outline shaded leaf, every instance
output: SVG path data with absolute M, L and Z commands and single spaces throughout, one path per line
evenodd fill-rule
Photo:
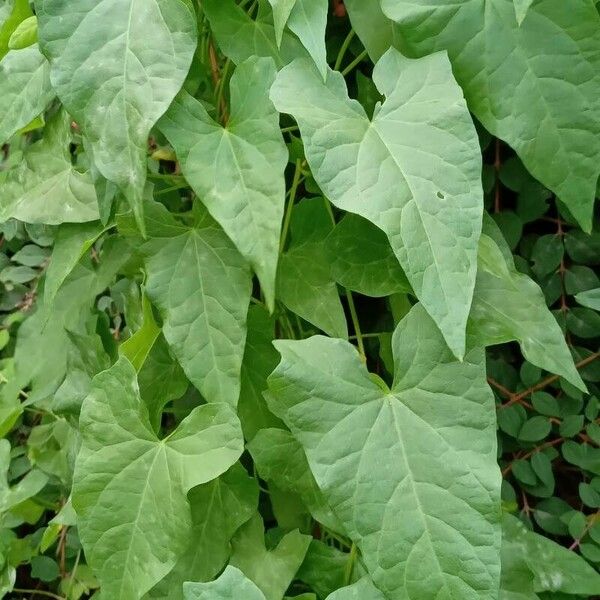
M 416 294 L 437 323 L 454 353 L 462 357 L 465 347 L 465 327 L 475 279 L 477 243 L 480 231 L 482 208 L 479 147 L 476 134 L 460 89 L 454 80 L 446 57 L 440 53 L 420 60 L 407 59 L 393 49 L 378 61 L 373 74 L 374 82 L 387 99 L 370 121 L 358 102 L 349 99 L 342 74 L 330 71 L 325 83 L 311 64 L 299 60 L 281 70 L 270 93 L 277 109 L 294 115 L 299 124 L 312 173 L 325 195 L 338 207 L 358 214 L 371 221 L 385 232 Z
M 185 80 L 196 46 L 196 23 L 191 2 L 187 0 L 146 0 L 141 11 L 136 0 L 83 0 L 78 2 L 76 11 L 68 0 L 36 0 L 36 13 L 38 18 L 41 49 L 51 62 L 53 87 L 64 105 L 80 124 L 87 137 L 95 165 L 106 179 L 119 185 L 127 197 L 136 215 L 138 223 L 142 224 L 142 197 L 146 175 L 147 138 L 152 127 L 166 110 Z
M 275 77 L 274 63 L 267 59 L 250 58 L 238 66 L 231 80 L 231 113 L 226 126 L 222 127 L 212 119 L 201 103 L 185 92 L 180 94 L 158 125 L 174 147 L 184 175 L 212 216 L 221 226 L 257 273 L 269 307 L 273 309 L 280 233 L 285 197 L 284 169 L 287 163 L 287 152 L 279 127 L 279 117 L 268 97 L 268 91 Z
M 228 405 L 215 403 L 198 407 L 165 440 L 159 440 L 151 429 L 146 408 L 139 397 L 135 369 L 122 357 L 114 366 L 94 378 L 91 392 L 83 404 L 80 422 L 82 442 L 75 469 L 73 493 L 73 504 L 78 516 L 78 528 L 88 562 L 97 574 L 102 586 L 102 597 L 113 600 L 133 600 L 140 597 L 171 570 L 187 548 L 188 532 L 192 525 L 191 512 L 186 495 L 191 488 L 211 480 L 227 470 L 237 459 L 242 451 L 241 430 L 236 416 Z M 114 503 L 116 497 L 121 499 L 117 508 Z

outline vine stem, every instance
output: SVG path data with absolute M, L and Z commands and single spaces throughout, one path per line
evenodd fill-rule
M 344 68 L 341 72 L 342 75 L 345 76 L 353 70 L 367 55 L 367 51 L 363 50 L 351 63 Z
M 539 391 L 558 380 L 561 377 L 555 374 L 544 379 L 537 384 L 517 394 L 513 394 L 512 398 L 507 403 L 502 406 L 502 408 L 507 407 L 522 400 L 529 395 L 537 391 Z M 586 358 L 576 363 L 575 366 L 578 369 L 585 367 L 600 357 L 600 352 L 592 354 Z
M 355 333 L 355 336 L 357 343 L 359 353 L 363 362 L 366 363 L 366 356 L 363 338 L 357 313 L 352 294 L 348 289 L 344 288 L 349 308 L 351 318 Z M 328 212 L 334 228 L 336 224 L 334 213 L 328 200 L 324 198 L 325 206 Z
M 352 574 L 354 570 L 354 566 L 357 554 L 357 548 L 355 543 L 353 541 L 350 552 L 348 560 L 345 568 L 344 581 L 344 585 L 349 585 L 351 581 Z
M 334 64 L 334 70 L 339 70 L 340 67 L 346 52 L 352 40 L 355 35 L 355 33 L 352 28 L 344 40 L 341 46 Z
M 290 188 L 288 204 L 286 210 L 282 230 L 280 244 L 280 252 L 283 251 L 287 237 L 297 190 L 299 185 L 302 173 L 302 160 L 297 159 L 291 188 Z

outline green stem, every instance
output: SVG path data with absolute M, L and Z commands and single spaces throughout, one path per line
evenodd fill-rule
M 352 576 L 357 555 L 357 548 L 355 543 L 353 543 L 350 552 L 348 560 L 345 569 L 344 581 L 344 585 L 349 585 L 351 582 L 351 578 Z
M 68 597 L 71 593 L 73 584 L 75 576 L 79 563 L 81 554 L 81 550 L 78 550 L 76 558 L 73 569 L 70 574 L 68 586 L 66 592 L 66 593 Z
M 352 321 L 354 329 L 359 352 L 363 361 L 366 362 L 366 355 L 359 321 L 352 295 L 352 293 L 348 290 L 346 290 L 346 296 L 348 303 Z
M 299 128 L 297 125 L 293 125 L 293 126 L 286 127 L 281 129 L 281 132 L 284 133 L 288 133 L 293 132 L 299 130 Z
M 342 44 L 338 53 L 334 66 L 334 70 L 339 70 L 340 67 L 346 52 L 355 34 L 354 30 L 351 29 Z
M 223 68 L 216 92 L 216 102 L 215 104 L 219 113 L 217 116 L 220 123 L 223 116 L 220 112 L 223 102 L 223 98 L 225 83 L 231 63 L 230 59 L 228 57 Z
M 359 54 L 351 63 L 342 70 L 341 75 L 345 76 L 364 59 L 367 55 L 367 51 L 365 50 Z
M 280 252 L 282 252 L 284 248 L 290 224 L 293 207 L 302 172 L 302 160 L 297 159 L 291 188 L 290 188 L 288 204 L 287 206 L 283 224 L 280 242 Z
M 359 321 L 352 295 L 350 291 L 344 288 L 350 312 L 351 318 L 355 332 L 355 336 L 357 341 L 358 349 L 362 360 L 366 363 L 366 355 Z M 325 206 L 330 216 L 334 228 L 336 224 L 334 213 L 328 200 L 324 198 Z

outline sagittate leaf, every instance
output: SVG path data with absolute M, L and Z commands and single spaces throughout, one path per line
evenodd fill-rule
M 206 583 L 184 583 L 184 596 L 185 600 L 239 600 L 243 598 L 245 600 L 265 600 L 265 596 L 257 586 L 238 569 L 229 565 L 218 579 L 212 582 Z
M 431 318 L 419 304 L 401 321 L 392 338 L 396 374 L 391 391 L 371 377 L 351 343 L 317 336 L 301 341 L 276 341 L 283 360 L 269 379 L 271 409 L 287 423 L 305 450 L 311 470 L 327 501 L 361 552 L 367 568 L 377 587 L 391 600 L 422 600 L 440 597 L 487 600 L 496 597 L 500 577 L 499 472 L 496 463 L 495 423 L 492 396 L 486 383 L 484 350 L 471 349 L 461 363 L 455 360 Z
M 259 488 L 256 479 L 248 475 L 240 464 L 236 463 L 231 469 L 218 478 L 191 490 L 188 496 L 192 512 L 192 528 L 188 533 L 188 550 L 179 561 L 171 573 L 156 586 L 149 594 L 150 599 L 183 600 L 182 583 L 186 581 L 209 581 L 222 570 L 230 555 L 230 541 L 236 530 L 253 516 L 257 509 Z
M 0 143 L 4 143 L 13 135 L 28 124 L 43 111 L 55 95 L 50 83 L 50 67 L 48 62 L 35 45 L 21 50 L 11 50 L 0 62 L 0 88 L 2 92 L 0 96 Z
M 385 232 L 416 294 L 442 331 L 449 346 L 458 357 L 465 352 L 465 328 L 475 280 L 477 246 L 483 209 L 480 176 L 481 160 L 477 136 L 460 89 L 454 80 L 447 56 L 437 54 L 418 60 L 407 59 L 392 48 L 377 63 L 373 75 L 374 83 L 387 99 L 370 120 L 361 105 L 348 97 L 345 81 L 339 72 L 330 71 L 325 82 L 313 66 L 305 61 L 296 61 L 280 71 L 270 95 L 279 111 L 292 114 L 300 126 L 307 159 L 315 179 L 327 197 L 338 207 L 358 214 L 371 221 Z
M 585 596 L 596 594 L 600 588 L 600 574 L 581 557 L 543 536 L 537 534 L 526 528 L 524 524 L 515 517 L 507 514 L 503 518 L 503 532 L 502 555 L 503 559 L 508 558 L 527 567 L 533 576 L 533 591 L 538 592 L 557 592 Z
M 511 145 L 531 173 L 562 200 L 584 228 L 590 231 L 596 184 L 600 170 L 600 57 L 596 51 L 600 42 L 600 17 L 594 3 L 582 0 L 571 3 L 567 11 L 562 1 L 544 0 L 532 3 L 519 26 L 513 0 L 475 0 L 456 4 L 421 0 L 381 0 L 384 12 L 399 23 L 403 44 L 420 55 L 447 49 L 457 79 L 464 91 L 470 108 L 488 130 Z
M 508 247 L 504 244 L 504 252 L 494 239 L 483 233 L 479 245 L 479 267 L 469 322 L 468 331 L 478 343 L 486 346 L 516 340 L 520 343 L 525 358 L 533 364 L 562 376 L 580 389 L 585 390 L 585 386 L 578 373 L 561 330 L 552 313 L 547 309 L 543 293 L 533 280 L 516 270 Z
M 285 198 L 285 182 L 284 175 L 288 154 L 279 126 L 279 117 L 267 95 L 275 77 L 274 61 L 268 59 L 250 58 L 238 66 L 231 80 L 231 114 L 225 128 L 211 118 L 202 104 L 184 91 L 177 98 L 158 125 L 174 147 L 184 175 L 212 216 L 221 226 L 258 275 L 269 307 L 273 309 L 280 234 Z
M 64 110 L 56 114 L 46 125 L 43 138 L 28 149 L 23 160 L 14 170 L 10 171 L 2 187 L 3 194 L 0 203 L 0 222 L 13 218 L 30 223 L 40 223 L 55 225 L 67 222 L 86 222 L 98 219 L 98 209 L 94 187 L 88 173 L 80 173 L 72 164 L 69 149 L 71 139 L 69 118 Z
M 78 2 L 76 11 L 68 0 L 37 0 L 35 4 L 39 25 L 40 47 L 50 61 L 52 83 L 61 101 L 78 122 L 87 136 L 95 164 L 104 177 L 118 184 L 126 195 L 142 225 L 142 197 L 146 175 L 147 138 L 153 126 L 166 110 L 185 80 L 196 46 L 196 21 L 190 0 L 147 0 L 141 4 L 135 0 L 85 0 Z
M 192 526 L 191 511 L 186 495 L 191 488 L 210 481 L 224 472 L 237 460 L 243 448 L 240 424 L 232 409 L 224 403 L 214 403 L 197 407 L 166 439 L 158 440 L 150 425 L 147 411 L 139 396 L 135 370 L 125 358 L 121 358 L 114 366 L 94 377 L 92 391 L 83 404 L 80 421 L 82 445 L 76 461 L 73 491 L 73 504 L 78 516 L 78 529 L 88 562 L 97 574 L 102 586 L 102 598 L 118 600 L 137 600 L 169 572 L 187 549 L 189 530 Z
M 232 541 L 233 552 L 230 564 L 239 569 L 259 587 L 267 600 L 281 600 L 303 560 L 311 540 L 310 536 L 301 534 L 296 530 L 284 535 L 274 549 L 268 551 L 265 546 L 263 520 L 257 512 L 236 534 Z
M 148 205 L 148 212 L 152 211 L 151 218 L 166 223 L 164 230 L 149 246 L 146 264 L 148 275 L 146 293 L 162 314 L 164 336 L 189 379 L 209 401 L 237 404 L 240 387 L 240 373 L 246 334 L 246 316 L 251 295 L 251 276 L 244 260 L 222 230 L 204 210 L 199 210 L 194 227 L 180 226 L 160 205 Z

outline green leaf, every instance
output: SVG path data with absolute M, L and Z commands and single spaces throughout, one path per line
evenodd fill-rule
M 114 600 L 134 600 L 139 598 L 171 570 L 187 548 L 188 532 L 192 525 L 191 513 L 186 494 L 191 488 L 210 481 L 228 469 L 238 458 L 242 451 L 241 429 L 236 416 L 228 404 L 216 403 L 198 407 L 166 438 L 160 441 L 151 429 L 146 408 L 140 399 L 134 367 L 122 357 L 114 366 L 94 377 L 92 391 L 83 404 L 80 422 L 82 446 L 78 456 L 74 475 L 73 504 L 78 516 L 78 529 L 88 562 L 100 579 L 103 598 Z
M 348 553 L 340 551 L 335 547 L 315 539 L 312 540 L 302 565 L 297 574 L 297 579 L 304 583 L 317 593 L 319 598 L 324 598 L 336 590 L 345 585 L 351 558 Z
M 497 245 L 498 237 L 493 239 L 484 233 L 480 239 L 477 279 L 469 321 L 468 331 L 476 343 L 487 346 L 517 340 L 527 360 L 535 365 L 562 376 L 580 389 L 585 390 L 585 386 L 577 371 L 562 332 L 552 313 L 548 310 L 541 289 L 528 277 L 518 272 L 514 266 L 509 248 Z
M 237 404 L 240 387 L 240 373 L 246 334 L 246 316 L 251 295 L 251 277 L 244 260 L 222 230 L 203 210 L 192 228 L 169 225 L 164 237 L 156 238 L 149 245 L 149 255 L 146 262 L 148 277 L 146 289 L 148 296 L 160 311 L 163 319 L 163 334 L 188 377 L 209 402 L 226 402 L 233 406 Z M 148 212 L 153 211 L 159 220 L 167 211 L 148 206 Z
M 56 236 L 51 259 L 46 272 L 46 279 L 44 289 L 44 300 L 46 304 L 51 305 L 59 289 L 80 260 L 103 232 L 99 222 L 93 222 L 77 224 L 66 223 L 59 226 Z
M 64 110 L 56 114 L 46 125 L 43 138 L 34 144 L 26 151 L 24 159 L 17 167 L 9 172 L 6 180 L 3 184 L 3 199 L 0 209 L 0 222 L 13 218 L 30 223 L 40 223 L 56 225 L 66 222 L 86 222 L 98 219 L 98 208 L 94 187 L 88 173 L 80 173 L 72 164 L 69 148 L 71 138 L 69 117 Z
M 296 530 L 284 535 L 274 549 L 269 551 L 265 546 L 263 520 L 257 512 L 253 518 L 239 529 L 232 541 L 232 555 L 230 564 L 243 572 L 246 577 L 253 581 L 262 592 L 267 600 L 281 600 L 303 560 L 311 540 L 310 536 L 301 534 Z
M 529 530 L 516 518 L 510 515 L 503 515 L 503 560 L 507 554 L 515 561 L 526 566 L 533 575 L 533 592 L 563 592 L 567 594 L 584 595 L 594 595 L 600 588 L 600 575 L 583 559 L 573 552 L 568 550 L 552 541 Z
M 271 428 L 260 430 L 247 445 L 247 449 L 251 454 L 257 469 L 262 479 L 273 484 L 280 490 L 293 493 L 299 495 L 306 506 L 312 514 L 313 518 L 330 529 L 344 534 L 343 526 L 333 514 L 318 486 L 312 474 L 303 449 L 299 442 L 295 439 L 289 431 L 282 429 Z
M 277 109 L 294 115 L 299 124 L 312 173 L 323 192 L 339 208 L 356 213 L 371 221 L 385 232 L 416 294 L 441 329 L 448 344 L 458 357 L 465 352 L 465 328 L 475 279 L 477 246 L 482 216 L 481 161 L 477 136 L 460 89 L 454 81 L 448 60 L 442 53 L 418 60 L 408 59 L 391 49 L 378 61 L 373 74 L 374 82 L 387 99 L 371 120 L 357 101 L 349 99 L 344 78 L 331 70 L 325 83 L 310 63 L 299 60 L 281 70 L 270 93 Z
M 36 0 L 36 12 L 39 23 L 39 36 L 41 49 L 51 62 L 52 83 L 61 101 L 78 122 L 87 136 L 94 163 L 104 177 L 120 186 L 134 210 L 138 223 L 142 224 L 142 197 L 146 175 L 147 139 L 151 129 L 166 110 L 185 80 L 196 46 L 197 26 L 190 0 L 146 0 L 142 9 L 135 0 L 81 0 L 74 11 L 71 2 L 64 0 Z
M 5 4 L 10 11 L 6 20 L 0 17 L 0 21 L 3 21 L 0 27 L 0 60 L 8 53 L 10 47 L 9 42 L 12 35 L 18 28 L 20 24 L 32 16 L 29 0 L 8 0 Z
M 326 600 L 385 600 L 385 596 L 376 588 L 368 577 L 364 577 L 357 582 L 349 586 L 341 588 L 328 596 Z
M 138 375 L 138 380 L 141 396 L 148 409 L 150 421 L 155 431 L 159 431 L 163 407 L 170 401 L 181 397 L 186 391 L 188 387 L 188 381 L 179 363 L 171 356 L 167 342 L 161 333 L 153 345 Z
M 119 346 L 119 351 L 121 355 L 128 359 L 137 372 L 140 372 L 146 360 L 161 332 L 161 330 L 155 322 L 151 304 L 144 294 L 142 299 L 143 313 L 143 323 L 141 328 L 136 331 L 133 335 Z
M 583 306 L 600 312 L 600 288 L 596 288 L 575 294 L 576 301 Z
M 518 25 L 521 25 L 527 14 L 534 0 L 513 0 L 515 13 L 516 15 Z
M 406 293 L 411 291 L 410 285 L 384 233 L 370 222 L 357 215 L 349 214 L 341 220 L 327 238 L 325 246 L 332 276 L 340 285 L 365 295 L 375 297 L 387 296 L 396 293 Z
M 290 15 L 297 1 L 298 0 L 268 0 L 272 7 L 276 41 L 278 46 L 281 46 L 282 39 L 284 30 Z
M 35 45 L 21 50 L 11 50 L 0 62 L 0 88 L 2 92 L 0 96 L 0 143 L 4 143 L 11 137 L 40 114 L 54 97 L 55 93 L 50 85 L 50 67 L 48 62 Z
M 5 513 L 19 504 L 39 493 L 44 488 L 48 481 L 48 476 L 36 469 L 29 471 L 18 483 L 11 487 L 8 483 L 8 474 L 10 463 L 10 455 L 11 447 L 9 441 L 5 439 L 0 439 L 0 514 L 3 518 Z
M 314 61 L 319 71 L 325 80 L 328 69 L 326 51 L 325 36 L 329 3 L 327 0 L 296 0 L 287 21 L 287 26 L 299 39 Z
M 257 586 L 238 569 L 229 565 L 218 579 L 212 582 L 206 583 L 184 583 L 184 596 L 185 600 L 239 600 L 243 598 L 245 600 L 265 600 L 265 596 Z
M 372 61 L 377 62 L 390 47 L 401 48 L 401 41 L 399 27 L 390 19 L 386 17 L 381 8 L 379 0 L 343 0 L 353 28 L 367 50 Z
M 37 31 L 38 33 L 37 16 L 32 15 L 19 24 L 10 37 L 8 45 L 10 49 L 22 49 L 31 46 L 37 42 Z
M 414 53 L 421 55 L 447 49 L 457 79 L 464 91 L 470 108 L 486 129 L 512 146 L 528 170 L 565 203 L 584 229 L 591 230 L 596 185 L 600 171 L 600 55 L 595 51 L 600 43 L 600 17 L 594 3 L 584 0 L 573 2 L 566 11 L 564 3 L 553 0 L 542 0 L 531 4 L 526 17 L 519 26 L 512 0 L 475 0 L 457 4 L 432 2 L 428 0 L 381 0 L 384 13 L 399 23 L 403 43 Z
M 280 257 L 277 284 L 277 297 L 290 310 L 331 336 L 347 337 L 347 327 L 344 312 L 336 285 L 331 275 L 330 268 L 325 249 L 325 241 L 333 226 L 326 210 L 323 197 L 304 200 L 294 207 L 291 224 L 292 242 L 289 249 Z
M 462 362 L 456 362 L 432 320 L 419 304 L 402 320 L 392 338 L 396 373 L 391 391 L 386 392 L 372 380 L 354 347 L 347 342 L 317 336 L 301 341 L 277 341 L 276 346 L 283 360 L 270 378 L 270 406 L 286 423 L 303 446 L 314 477 L 333 510 L 359 548 L 374 582 L 390 600 L 431 598 L 441 594 L 466 600 L 490 598 L 499 585 L 499 517 L 500 477 L 495 457 L 496 448 L 493 397 L 486 384 L 484 353 L 480 348 L 469 351 Z M 404 518 L 397 520 L 398 511 L 402 511 Z
M 275 30 L 270 12 L 261 9 L 255 21 L 233 0 L 203 0 L 202 4 L 204 11 L 210 22 L 211 30 L 224 54 L 236 64 L 243 63 L 249 56 L 271 57 L 279 69 L 299 56 L 306 56 L 306 52 L 297 38 L 287 32 L 283 33 L 280 44 L 276 40 Z
M 177 98 L 158 125 L 174 147 L 184 175 L 212 216 L 221 226 L 258 275 L 269 309 L 273 310 L 279 243 L 285 196 L 284 172 L 288 155 L 279 127 L 279 117 L 267 95 L 275 77 L 275 68 L 272 60 L 251 58 L 238 66 L 231 80 L 231 113 L 226 126 L 222 127 L 211 118 L 202 104 L 184 91 Z
M 278 46 L 281 46 L 283 33 L 286 24 L 292 32 L 296 35 L 313 59 L 324 78 L 327 72 L 327 62 L 325 40 L 325 33 L 327 22 L 328 4 L 327 0 L 268 0 L 272 7 L 275 30 L 275 35 Z
M 275 320 L 260 306 L 252 305 L 248 311 L 247 326 L 247 338 L 241 370 L 241 385 L 238 406 L 238 412 L 246 440 L 252 440 L 259 430 L 271 427 L 282 427 L 282 422 L 270 412 L 262 395 L 267 389 L 267 377 L 274 369 L 278 362 L 278 354 L 272 344 L 274 337 Z
M 221 571 L 230 554 L 230 541 L 236 530 L 252 517 L 257 508 L 259 491 L 257 482 L 253 477 L 249 477 L 242 466 L 238 462 L 231 469 L 215 480 L 192 489 L 188 496 L 192 513 L 192 528 L 188 533 L 188 548 L 171 573 L 156 586 L 149 594 L 149 598 L 163 598 L 169 600 L 183 600 L 182 583 L 186 581 L 208 581 Z

